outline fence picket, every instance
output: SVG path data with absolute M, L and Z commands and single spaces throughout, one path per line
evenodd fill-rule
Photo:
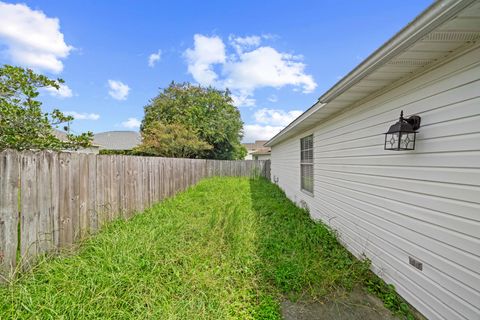
M 113 156 L 107 155 L 102 158 L 102 173 L 104 182 L 104 192 L 103 201 L 105 210 L 105 214 L 103 224 L 107 223 L 112 220 L 112 182 L 111 175 L 112 177 L 110 158 Z
M 70 214 L 70 203 L 69 199 L 70 191 L 71 186 L 69 182 L 69 175 L 70 159 L 67 153 L 60 153 L 59 156 L 59 246 L 62 247 L 66 246 L 69 243 L 68 238 L 68 232 L 70 221 L 69 212 Z
M 69 200 L 70 202 L 70 210 L 71 228 L 69 236 L 69 244 L 72 244 L 79 239 L 80 233 L 80 217 L 79 219 L 80 205 L 79 198 L 80 192 L 79 157 L 79 153 L 70 153 L 70 176 L 69 174 L 70 181 L 70 189 L 71 191 Z
M 59 165 L 59 153 L 51 153 L 51 165 L 50 169 L 51 181 L 51 197 L 52 195 L 51 203 L 52 207 L 51 208 L 52 228 L 53 236 L 52 234 L 53 245 L 52 249 L 56 249 L 60 247 L 60 213 L 59 208 L 60 196 Z
M 98 228 L 97 200 L 97 159 L 96 155 L 92 154 L 88 154 L 87 158 L 88 164 L 88 174 L 87 189 L 88 193 L 87 202 L 87 209 L 88 231 L 91 233 L 97 232 Z
M 10 278 L 16 267 L 16 260 L 18 241 L 18 205 L 19 183 L 19 167 L 18 154 L 10 150 L 0 152 L 0 230 L 0 282 L 4 279 Z
M 79 157 L 79 219 L 79 234 L 80 238 L 85 237 L 89 230 L 88 200 L 89 194 L 88 190 L 89 168 L 88 154 L 80 154 Z
M 39 212 L 38 214 L 39 207 L 37 200 L 37 167 L 38 155 L 31 151 L 27 151 L 21 155 L 20 164 L 21 190 L 21 195 L 20 199 L 21 203 L 20 216 L 21 221 L 20 226 L 20 251 L 22 266 L 24 268 L 28 268 L 37 254 L 37 247 L 38 243 L 37 234 Z
M 111 174 L 110 178 L 111 184 L 111 199 L 110 197 L 111 205 L 111 215 L 112 219 L 117 219 L 120 215 L 120 207 L 119 203 L 121 198 L 119 197 L 120 181 L 119 182 L 120 177 L 119 166 L 120 158 L 115 156 L 110 156 L 109 159 L 111 168 L 110 169 Z
M 56 164 L 54 163 L 55 154 L 51 152 L 45 151 L 37 154 L 37 179 L 36 183 L 38 207 L 38 217 L 37 234 L 36 236 L 38 244 L 37 246 L 38 254 L 47 252 L 55 248 L 55 228 L 54 224 L 55 214 L 54 215 L 56 204 L 52 191 L 54 183 L 52 180 L 55 178 L 55 174 L 53 174 L 56 168 L 52 167 Z

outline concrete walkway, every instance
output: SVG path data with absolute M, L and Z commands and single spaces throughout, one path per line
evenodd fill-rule
M 282 315 L 285 320 L 376 320 L 388 320 L 399 319 L 392 315 L 390 311 L 384 307 L 382 302 L 377 298 L 365 292 L 361 289 L 354 289 L 351 293 L 345 294 L 339 294 L 329 298 L 325 301 L 319 302 L 304 301 L 292 302 L 287 300 L 283 302 L 281 307 L 282 311 Z

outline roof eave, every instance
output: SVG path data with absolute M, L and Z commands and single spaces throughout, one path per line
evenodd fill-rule
M 476 0 L 439 0 L 434 3 L 367 58 L 319 98 L 317 103 L 307 110 L 293 121 L 265 144 L 265 146 L 271 147 L 282 141 L 284 136 L 295 127 L 296 127 L 312 114 L 343 93 L 385 63 L 426 35 L 434 29 L 474 2 Z
M 360 64 L 350 72 L 319 98 L 319 102 L 326 103 L 331 101 L 344 92 L 373 71 L 379 65 L 391 59 L 399 53 L 407 48 L 466 7 L 476 0 L 441 0 L 435 2 L 411 22 L 398 32 L 388 41 L 375 51 Z

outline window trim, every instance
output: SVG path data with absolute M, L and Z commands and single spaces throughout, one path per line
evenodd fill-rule
M 309 195 L 313 197 L 314 193 L 314 182 L 313 184 L 314 176 L 314 145 L 313 147 L 314 138 L 313 134 L 310 134 L 301 138 L 300 139 L 300 190 L 308 195 Z M 304 182 L 303 169 L 306 165 L 311 167 L 311 190 L 304 188 Z M 303 161 L 306 159 L 302 159 L 302 155 L 303 155 L 305 151 L 310 151 L 311 149 L 311 159 L 307 159 L 307 161 Z M 304 142 L 307 138 L 311 138 L 311 147 L 309 148 L 304 148 Z

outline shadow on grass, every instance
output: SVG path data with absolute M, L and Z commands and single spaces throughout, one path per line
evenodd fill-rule
M 276 300 L 284 298 L 294 301 L 301 299 L 320 300 L 341 290 L 349 291 L 363 283 L 369 266 L 368 262 L 359 261 L 348 252 L 337 240 L 334 233 L 321 223 L 314 222 L 307 211 L 299 208 L 287 198 L 283 191 L 275 185 L 263 179 L 250 179 L 251 204 L 257 218 L 257 248 L 261 265 L 258 269 L 262 280 L 266 286 L 266 291 L 276 296 Z
M 351 319 L 388 319 L 394 315 L 407 319 L 425 319 L 417 312 L 401 297 L 397 294 L 393 285 L 389 285 L 369 270 L 370 264 L 368 260 L 360 261 L 345 249 L 338 241 L 334 232 L 322 223 L 313 221 L 307 211 L 298 207 L 286 197 L 285 193 L 277 186 L 264 179 L 249 179 L 252 208 L 258 219 L 257 229 L 258 235 L 257 249 L 261 264 L 259 268 L 262 280 L 272 296 L 276 296 L 276 300 L 268 299 L 259 305 L 259 314 L 262 314 L 264 306 L 267 312 L 272 309 L 272 304 L 279 300 L 287 302 L 287 305 L 294 306 L 292 310 L 305 309 L 305 305 L 294 303 L 297 301 L 322 302 L 318 304 L 307 307 L 322 313 L 328 318 L 328 313 L 343 314 L 340 318 Z M 330 305 L 322 306 L 327 300 Z

